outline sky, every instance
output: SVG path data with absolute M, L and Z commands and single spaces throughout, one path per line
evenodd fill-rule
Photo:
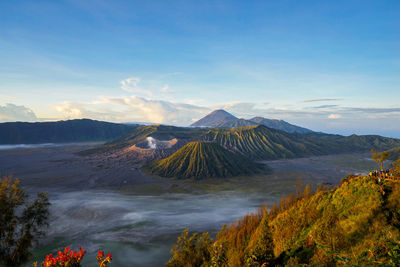
M 239 117 L 246 118 L 257 116 L 283 120 L 317 131 L 341 134 L 377 134 L 400 138 L 400 0 L 340 0 L 290 1 L 286 0 L 240 1 L 177 1 L 39 0 L 32 1 L 2 0 L 0 4 L 0 121 L 44 121 L 86 118 L 116 122 L 150 122 L 186 126 L 215 109 L 224 109 Z

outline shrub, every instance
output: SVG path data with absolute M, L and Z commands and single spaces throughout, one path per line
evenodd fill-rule
M 0 178 L 0 265 L 4 264 L 7 266 L 19 266 L 26 262 L 30 256 L 29 250 L 35 241 L 45 233 L 41 229 L 48 225 L 48 219 L 49 213 L 48 209 L 50 205 L 48 198 L 47 193 L 39 193 L 36 198 L 31 204 L 27 203 L 27 196 L 19 186 L 19 179 L 14 179 L 10 176 Z

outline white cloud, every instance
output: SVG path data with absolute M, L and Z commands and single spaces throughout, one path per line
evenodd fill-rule
M 175 91 L 170 89 L 168 84 L 166 84 L 162 87 L 161 92 L 161 93 L 166 94 L 171 94 L 175 92 Z
M 341 115 L 339 114 L 331 114 L 327 117 L 330 119 L 337 119 L 341 118 Z
M 149 122 L 184 126 L 188 126 L 196 120 L 201 118 L 213 110 L 222 108 L 238 117 L 247 119 L 257 116 L 273 119 L 282 119 L 294 124 L 315 130 L 331 133 L 350 134 L 354 133 L 361 134 L 367 134 L 372 133 L 395 136 L 400 136 L 399 119 L 400 108 L 390 107 L 382 109 L 374 108 L 365 108 L 343 107 L 336 105 L 331 105 L 312 107 L 303 107 L 296 105 L 266 105 L 262 102 L 258 103 L 243 102 L 229 103 L 213 106 L 204 106 L 193 104 L 186 104 L 169 101 L 153 99 L 132 95 L 115 97 L 103 96 L 94 101 L 86 102 L 64 102 L 55 107 L 66 119 L 79 118 L 89 118 L 108 121 L 121 122 Z
M 36 116 L 34 112 L 30 109 L 24 106 L 20 106 L 9 103 L 8 103 L 4 105 L 6 106 L 0 106 L 0 122 L 19 121 L 23 121 L 28 122 L 37 121 L 39 120 Z
M 56 110 L 62 114 L 66 119 L 83 118 L 88 118 L 119 122 L 148 122 L 178 125 L 188 125 L 192 123 L 194 118 L 199 118 L 211 111 L 209 108 L 187 104 L 158 100 L 149 99 L 133 95 L 131 96 L 111 97 L 101 96 L 99 101 L 87 102 L 88 103 L 78 102 L 64 102 L 56 106 Z
M 152 95 L 152 92 L 149 90 L 147 90 L 140 88 L 138 84 L 140 83 L 141 79 L 137 77 L 131 77 L 120 81 L 121 85 L 121 89 L 122 89 L 129 92 L 141 93 L 150 96 Z

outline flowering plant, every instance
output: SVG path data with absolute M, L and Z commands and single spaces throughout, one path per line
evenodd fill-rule
M 59 256 L 54 256 L 51 254 L 47 255 L 44 261 L 41 265 L 43 267 L 81 267 L 80 262 L 85 254 L 86 254 L 86 250 L 83 251 L 81 247 L 80 246 L 79 251 L 75 252 L 68 247 L 67 247 L 62 251 L 58 251 L 57 254 Z M 34 266 L 36 267 L 37 265 L 35 262 Z
M 107 257 L 104 258 L 104 251 L 102 250 L 101 249 L 98 253 L 97 257 L 96 257 L 99 264 L 99 267 L 106 267 L 108 263 L 110 263 L 112 259 L 112 257 L 110 253 L 107 254 Z
M 80 246 L 79 251 L 75 252 L 68 247 L 67 247 L 62 251 L 58 251 L 56 255 L 48 254 L 45 259 L 41 264 L 42 267 L 81 267 L 80 263 L 82 259 L 86 253 L 86 250 L 82 250 Z M 101 249 L 96 257 L 99 263 L 99 267 L 107 267 L 107 264 L 111 262 L 112 258 L 110 253 L 107 254 L 107 257 L 104 257 L 104 251 Z M 37 262 L 35 262 L 33 267 L 37 267 Z

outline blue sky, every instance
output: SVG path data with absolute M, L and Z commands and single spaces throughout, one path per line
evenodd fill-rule
M 286 120 L 314 130 L 345 134 L 367 134 L 372 133 L 400 137 L 400 1 L 271 1 L 85 1 L 79 0 L 57 1 L 32 1 L 4 0 L 0 3 L 0 121 L 65 119 L 86 117 L 111 121 L 137 121 L 187 125 L 216 108 L 224 108 L 239 117 L 249 118 L 256 115 Z

